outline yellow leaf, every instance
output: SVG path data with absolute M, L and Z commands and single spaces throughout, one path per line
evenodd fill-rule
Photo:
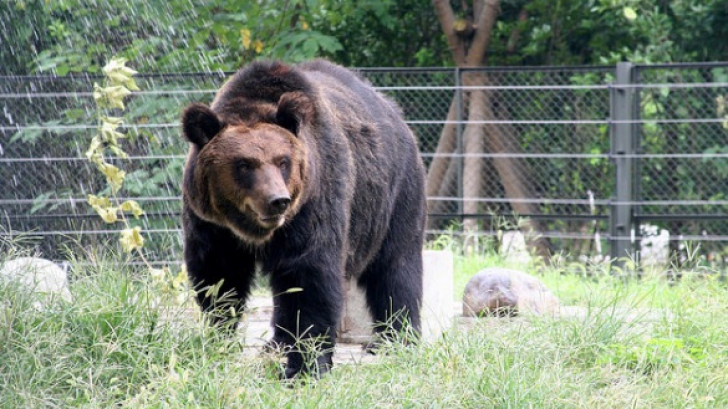
M 255 40 L 253 43 L 253 47 L 256 53 L 260 53 L 263 49 L 263 43 L 259 40 Z
M 118 219 L 118 208 L 112 207 L 109 199 L 105 197 L 98 197 L 94 195 L 89 195 L 87 199 L 88 202 L 97 213 L 106 223 L 110 224 L 116 222 Z
M 180 289 L 183 288 L 185 283 L 187 283 L 187 275 L 184 271 L 180 271 L 174 278 L 172 282 L 172 287 L 176 289 Z
M 250 30 L 244 28 L 240 30 L 241 40 L 242 44 L 245 49 L 249 49 L 251 44 L 251 34 Z
M 114 86 L 110 87 L 106 87 L 106 96 L 109 103 L 109 107 L 114 108 L 114 107 L 124 109 L 123 99 L 131 94 L 130 90 L 123 86 Z
M 115 126 L 110 124 L 102 123 L 102 124 L 99 130 L 101 136 L 103 141 L 110 144 L 116 145 L 118 138 L 125 138 L 125 135 L 115 130 L 116 128 Z
M 124 109 L 123 99 L 131 94 L 131 91 L 122 85 L 119 85 L 107 87 L 101 87 L 97 84 L 94 84 L 93 96 L 96 102 L 100 106 L 110 108 L 117 108 Z
M 126 88 L 132 91 L 139 91 L 140 89 L 133 78 L 131 78 L 125 82 L 124 85 Z
M 292 287 L 283 292 L 283 294 L 287 294 L 301 292 L 303 291 L 303 288 L 299 287 Z
M 86 157 L 94 163 L 99 164 L 101 161 L 102 155 L 101 157 L 101 152 L 103 148 L 102 142 L 100 136 L 96 134 L 92 139 L 88 149 L 85 154 Z
M 97 212 L 106 223 L 109 224 L 115 223 L 118 219 L 118 208 L 114 207 L 110 207 L 108 208 L 95 208 Z
M 101 196 L 101 197 L 94 195 L 90 194 L 87 198 L 88 203 L 92 206 L 110 207 L 111 203 L 109 199 L 105 197 Z
M 126 172 L 111 164 L 107 163 L 99 163 L 98 166 L 100 171 L 105 175 L 108 182 L 111 188 L 113 193 L 117 192 L 121 189 L 126 173 Z
M 138 72 L 126 66 L 126 59 L 120 58 L 112 58 L 107 65 L 103 67 L 103 71 L 113 86 L 123 86 L 131 90 L 139 90 L 132 76 Z
M 94 82 L 93 98 L 97 103 L 104 98 L 103 88 L 102 87 L 97 84 L 99 83 Z
M 87 157 L 91 162 L 96 164 L 98 165 L 103 162 L 103 158 L 100 152 L 87 152 Z
M 123 122 L 123 118 L 119 117 L 100 116 L 99 118 L 103 126 L 105 126 L 113 130 L 117 129 Z
M 120 158 L 126 159 L 127 157 L 128 159 L 128 154 L 120 148 L 117 146 L 109 146 L 109 148 L 112 152 L 115 155 Z
M 129 229 L 125 229 L 120 232 L 121 235 L 120 242 L 124 251 L 129 252 L 133 251 L 135 249 L 143 247 L 144 239 L 141 234 L 141 228 L 137 226 Z
M 111 206 L 109 200 L 105 198 L 97 198 L 91 194 L 88 200 L 92 207 L 106 223 L 110 224 L 116 222 L 118 219 L 118 208 Z
M 302 30 L 307 30 L 309 29 L 309 25 L 308 24 L 305 20 L 301 20 L 301 26 Z
M 637 14 L 635 10 L 633 8 L 629 7 L 624 7 L 623 9 L 623 13 L 626 19 L 630 20 L 631 21 L 636 19 L 637 18 Z
M 105 74 L 108 75 L 111 73 L 120 73 L 126 76 L 132 76 L 138 73 L 134 70 L 125 66 L 127 60 L 124 58 L 112 58 L 102 69 Z
M 121 207 L 122 211 L 129 212 L 130 212 L 134 215 L 135 219 L 144 214 L 143 210 L 137 202 L 132 200 L 129 200 L 122 203 Z

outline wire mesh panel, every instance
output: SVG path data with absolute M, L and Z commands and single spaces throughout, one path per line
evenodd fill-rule
M 22 235 L 26 241 L 31 240 L 38 251 L 49 258 L 62 258 L 66 247 L 90 249 L 98 245 L 116 245 L 118 226 L 104 224 L 86 203 L 86 196 L 107 190 L 102 174 L 84 156 L 95 130 L 97 113 L 91 92 L 94 82 L 101 82 L 101 78 L 80 76 L 76 77 L 5 77 L 0 80 L 0 101 L 4 114 L 0 119 L 0 215 L 5 236 L 15 237 Z M 181 111 L 190 101 L 210 101 L 225 76 L 221 74 L 209 73 L 189 75 L 163 75 L 141 76 L 136 80 L 142 91 L 133 93 L 122 113 L 126 122 L 122 129 L 128 139 L 124 147 L 130 158 L 123 160 L 111 160 L 128 172 L 122 195 L 133 197 L 147 211 L 143 219 L 131 224 L 142 224 L 147 235 L 153 235 L 147 247 L 153 259 L 167 260 L 179 258 L 180 179 L 187 145 L 180 137 L 178 123 Z
M 499 230 L 514 228 L 520 219 L 538 235 L 537 247 L 572 255 L 609 254 L 609 222 L 613 209 L 617 175 L 613 150 L 614 96 L 626 87 L 637 91 L 639 108 L 629 121 L 637 125 L 639 148 L 631 157 L 636 164 L 631 174 L 635 181 L 630 203 L 636 221 L 633 241 L 662 230 L 669 231 L 674 251 L 688 239 L 700 240 L 709 254 L 723 254 L 728 234 L 727 210 L 728 143 L 726 125 L 728 90 L 728 64 L 638 66 L 635 84 L 614 85 L 615 67 L 363 69 L 359 73 L 399 104 L 418 141 L 427 170 L 429 231 L 433 235 L 454 229 L 469 234 L 496 235 Z M 85 202 L 86 196 L 106 189 L 101 174 L 83 156 L 96 129 L 96 111 L 91 92 L 99 78 L 87 76 L 60 77 L 0 77 L 0 225 L 4 236 L 32 238 L 45 257 L 61 259 L 67 246 L 92 250 L 99 245 L 116 245 L 118 226 L 105 225 Z M 140 202 L 147 214 L 138 222 L 146 232 L 151 259 L 161 262 L 180 261 L 180 183 L 186 149 L 178 124 L 181 111 L 191 101 L 209 102 L 227 75 L 222 73 L 140 75 L 137 80 L 142 90 L 133 94 L 124 113 L 129 159 L 117 161 L 128 173 L 123 194 Z
M 613 70 L 608 68 L 490 69 L 459 71 L 461 91 L 457 96 L 455 143 L 441 151 L 429 170 L 428 182 L 440 185 L 436 190 L 431 186 L 430 210 L 434 216 L 441 216 L 439 223 L 430 223 L 435 232 L 458 219 L 467 226 L 470 217 L 472 231 L 482 234 L 495 234 L 506 225 L 516 228 L 519 218 L 533 219 L 541 244 L 551 251 L 568 248 L 577 253 L 588 250 L 595 231 L 605 230 L 604 219 L 614 180 L 612 166 L 609 161 L 609 90 L 607 85 L 611 80 Z M 441 137 L 440 147 L 446 145 Z
M 669 232 L 673 251 L 685 250 L 686 242 L 702 243 L 701 253 L 713 261 L 722 260 L 726 254 L 728 235 L 728 149 L 728 124 L 726 120 L 725 99 L 728 95 L 728 64 L 703 64 L 671 66 L 638 66 L 640 106 L 639 141 L 640 151 L 635 158 L 639 164 L 638 182 L 640 202 L 637 210 L 641 223 L 650 230 L 661 229 Z M 684 260 L 688 256 L 684 253 L 677 261 Z

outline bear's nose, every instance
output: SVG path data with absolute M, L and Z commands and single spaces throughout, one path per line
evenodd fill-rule
M 278 213 L 278 214 L 282 213 L 287 209 L 291 202 L 290 197 L 286 196 L 279 197 L 275 197 L 269 201 L 269 206 L 271 210 Z

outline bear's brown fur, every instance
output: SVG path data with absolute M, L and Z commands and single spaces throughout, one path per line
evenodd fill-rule
M 302 372 L 323 373 L 330 368 L 335 336 L 343 305 L 343 279 L 352 276 L 365 291 L 368 305 L 381 334 L 419 328 L 422 287 L 422 246 L 425 217 L 424 171 L 415 140 L 396 105 L 378 93 L 365 81 L 344 68 L 320 60 L 293 67 L 276 62 L 258 62 L 240 70 L 222 86 L 210 107 L 195 103 L 185 110 L 182 120 L 183 132 L 190 145 L 183 183 L 183 219 L 186 267 L 193 285 L 198 288 L 198 301 L 216 324 L 235 322 L 230 310 L 244 307 L 257 266 L 269 275 L 274 298 L 274 342 L 290 347 L 286 372 L 287 378 Z M 306 360 L 300 346 L 315 338 L 317 354 L 314 360 Z

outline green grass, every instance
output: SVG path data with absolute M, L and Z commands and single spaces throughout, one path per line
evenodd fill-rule
M 158 286 L 144 275 L 109 265 L 98 264 L 79 268 L 71 285 L 74 303 L 47 299 L 41 311 L 34 304 L 36 296 L 8 283 L 0 283 L 0 408 L 132 407 L 147 408 L 571 408 L 728 408 L 728 291 L 725 284 L 711 278 L 687 278 L 672 287 L 657 277 L 627 282 L 604 275 L 585 277 L 561 274 L 558 269 L 541 269 L 540 277 L 566 305 L 582 307 L 583 314 L 570 318 L 482 319 L 471 328 L 452 331 L 434 343 L 394 348 L 373 363 L 340 365 L 321 380 L 290 385 L 278 380 L 279 361 L 246 350 L 239 342 L 216 336 L 197 320 L 179 316 L 164 306 L 155 290 Z M 505 265 L 497 256 L 456 257 L 456 293 L 473 273 L 486 266 Z M 536 268 L 509 265 L 533 272 Z M 625 318 L 624 311 L 632 312 L 632 318 Z

